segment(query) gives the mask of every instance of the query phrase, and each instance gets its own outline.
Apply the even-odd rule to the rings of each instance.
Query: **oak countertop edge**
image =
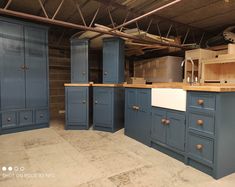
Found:
[[[191,91],[218,92],[235,92],[235,84],[233,85],[192,85],[187,85],[184,83],[157,83],[150,85],[152,84],[103,84],[79,83],[65,83],[64,86],[67,87],[87,87],[91,86],[96,87],[116,87],[135,88],[140,88],[144,89],[149,88],[147,89],[156,88],[170,88],[174,89],[175,88],[182,89],[186,91]]]

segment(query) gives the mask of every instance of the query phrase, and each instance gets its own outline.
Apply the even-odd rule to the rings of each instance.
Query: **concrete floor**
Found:
[[[211,187],[235,187],[235,173],[219,180],[215,180],[209,176],[170,157],[164,154],[123,135],[123,130],[117,132],[113,134],[89,130],[90,131],[67,131],[63,130],[63,122],[52,122],[51,127],[49,128],[18,133],[0,136],[0,163],[1,169],[0,174],[0,187],[50,187],[54,186],[59,187],[89,187],[96,186],[101,187],[128,186],[132,187],[140,186],[145,187],[149,186],[158,187]],[[9,167],[12,167],[13,171],[8,171]],[[3,170],[5,165],[7,171],[1,171]]]

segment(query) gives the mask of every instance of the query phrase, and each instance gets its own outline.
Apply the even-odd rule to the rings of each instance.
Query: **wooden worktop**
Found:
[[[151,85],[145,84],[125,84],[122,86],[129,88],[178,88],[183,89],[187,91],[198,91],[215,92],[235,92],[235,84],[200,84],[190,85],[186,83],[177,82],[174,82],[170,83],[155,83]]]
[[[152,85],[150,84],[123,84],[123,87],[128,88],[152,88]]]
[[[79,87],[92,86],[92,84],[88,83],[83,83],[85,84],[81,83],[65,83],[64,86],[67,87]]]
[[[184,86],[183,89],[187,91],[199,91],[214,92],[235,92],[235,85],[196,85],[192,86]]]
[[[136,88],[160,88],[178,88],[183,89],[187,91],[196,91],[215,92],[235,92],[235,84],[200,84],[190,85],[185,83],[177,82],[173,82],[171,83],[164,83],[144,84],[95,84],[89,83],[85,84],[79,83],[65,83],[64,86],[69,87],[82,87],[86,86],[103,87],[117,87]]]
[[[129,88],[183,88],[186,84],[187,86],[187,84],[179,82],[170,82],[168,83],[161,83],[145,84],[125,84],[122,86]]]
[[[92,84],[92,86],[97,87],[123,87],[123,84]]]

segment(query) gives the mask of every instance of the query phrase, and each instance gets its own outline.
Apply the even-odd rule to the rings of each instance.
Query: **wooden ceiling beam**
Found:
[[[183,46],[177,44],[169,43],[165,43],[160,41],[156,41],[152,42],[141,38],[124,33],[120,32],[116,33],[118,32],[106,31],[107,30],[91,27],[85,26],[68,22],[58,20],[39,16],[21,12],[16,11],[7,9],[6,11],[4,8],[0,8],[0,14],[5,15],[16,17],[29,20],[43,23],[53,25],[55,25],[67,28],[83,30],[87,31],[91,31],[99,33],[111,35],[115,36],[129,39],[144,43],[153,44],[158,44],[163,46],[174,47],[184,49],[188,49]]]

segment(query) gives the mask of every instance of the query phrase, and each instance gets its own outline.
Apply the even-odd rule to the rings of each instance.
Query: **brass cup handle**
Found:
[[[21,65],[21,69],[25,70],[23,69],[25,69],[25,65]]]
[[[165,125],[166,121],[166,119],[161,119],[161,123]]]
[[[10,116],[9,118],[8,116],[7,121],[10,122],[11,120]]]
[[[202,99],[198,99],[197,101],[198,105],[203,105],[204,104],[204,100]]]
[[[203,147],[203,145],[202,144],[198,144],[195,146],[197,150],[202,151]]]
[[[197,125],[199,126],[203,126],[204,123],[203,120],[197,120]]]
[[[166,120],[165,123],[167,125],[171,124],[170,123],[170,120]]]
[[[136,106],[132,106],[132,109],[135,110],[136,110]]]

